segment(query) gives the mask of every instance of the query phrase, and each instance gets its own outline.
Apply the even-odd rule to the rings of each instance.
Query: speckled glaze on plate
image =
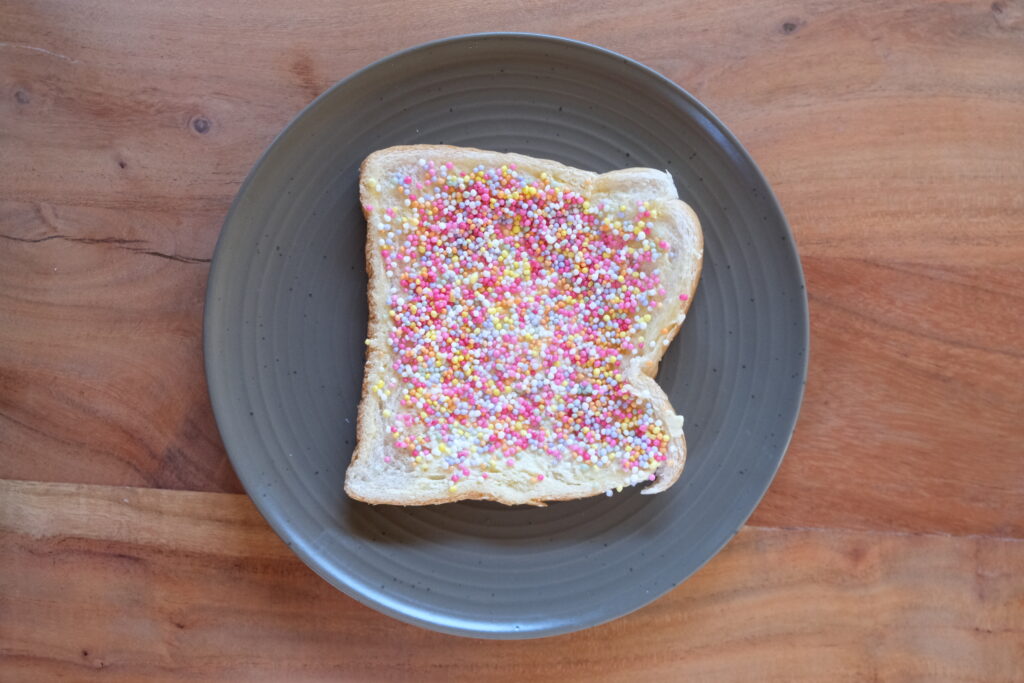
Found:
[[[446,633],[491,638],[528,638],[570,632],[623,616],[653,600],[693,574],[731,538],[752,512],[774,476],[791,435],[801,401],[807,361],[808,317],[802,272],[788,226],[765,180],[738,141],[706,108],[673,83],[629,58],[576,41],[527,34],[485,34],[445,39],[398,53],[347,78],[316,99],[280,134],[247,177],[224,224],[211,269],[204,324],[206,370],[216,418],[230,458],[247,491],[273,528],[311,568],[342,591],[388,615]],[[342,482],[352,449],[362,380],[367,313],[364,255],[365,225],[357,198],[358,165],[374,149],[412,143],[441,143],[524,153],[599,172],[636,165],[667,169],[702,221],[706,243],[703,275],[690,314],[662,362],[659,381],[686,422],[689,457],[681,480],[663,495],[641,496],[638,489],[540,508],[510,508],[480,501],[421,508],[374,507],[347,499]]]

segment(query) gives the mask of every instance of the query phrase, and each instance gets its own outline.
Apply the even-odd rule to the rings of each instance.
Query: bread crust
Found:
[[[360,198],[363,206],[378,204],[383,197],[367,181],[384,175],[386,169],[409,167],[422,157],[454,162],[458,168],[478,166],[497,167],[510,163],[537,175],[542,171],[573,190],[592,197],[642,197],[661,202],[663,219],[658,221],[659,235],[681,249],[682,263],[672,263],[673,272],[665,275],[667,294],[648,330],[642,354],[631,357],[624,379],[634,393],[650,401],[659,417],[669,425],[677,424],[679,433],[671,433],[665,460],[655,472],[657,479],[642,490],[643,495],[663,492],[678,480],[686,461],[686,444],[681,423],[666,395],[654,379],[669,342],[676,336],[695,293],[703,262],[703,238],[698,217],[688,205],[678,198],[670,174],[652,169],[634,168],[598,174],[527,156],[443,145],[396,146],[372,153],[360,166]],[[365,370],[357,426],[357,445],[346,473],[345,490],[350,497],[373,504],[430,505],[465,500],[488,500],[511,505],[519,504],[542,505],[552,501],[576,499],[604,493],[606,488],[559,491],[557,485],[533,484],[529,491],[507,490],[488,482],[466,481],[453,493],[445,482],[423,487],[399,465],[384,468],[385,456],[400,463],[404,453],[387,438],[382,402],[371,389],[371,381],[385,371],[390,361],[387,303],[389,285],[377,241],[380,235],[367,211],[366,267],[368,276],[369,318]]]

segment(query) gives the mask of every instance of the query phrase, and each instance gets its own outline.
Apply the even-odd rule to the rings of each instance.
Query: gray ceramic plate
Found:
[[[316,99],[283,131],[252,170],[226,219],[212,265],[205,310],[206,370],[217,422],[234,467],[262,514],[292,549],[322,577],[355,598],[393,617],[448,633],[496,638],[525,638],[569,632],[611,620],[646,604],[690,576],[728,541],[753,511],[779,466],[797,416],[807,367],[808,317],[801,267],[785,220],[763,176],[733,135],[700,103],[665,78],[620,55],[574,41],[522,33],[457,37],[401,52],[352,75]],[[685,419],[690,454],[682,479],[668,492],[648,498],[636,490],[541,508],[508,508],[478,501],[424,508],[371,507],[345,498],[342,479],[354,444],[356,412],[361,388],[367,315],[363,250],[365,227],[357,199],[358,164],[376,148],[413,143],[443,143],[525,153],[600,172],[634,165],[668,169],[702,221],[706,243],[704,272],[690,316],[663,360],[659,381]]]

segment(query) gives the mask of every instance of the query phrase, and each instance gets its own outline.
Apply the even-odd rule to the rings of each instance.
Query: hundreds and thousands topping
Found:
[[[421,159],[418,166],[381,184],[369,180],[371,189],[394,193],[405,211],[365,209],[380,234],[379,247],[389,284],[390,344],[397,381],[375,381],[370,387],[384,400],[399,391],[397,414],[384,410],[394,442],[421,470],[443,469],[454,492],[462,480],[485,479],[504,469],[517,467],[522,453],[547,454],[551,468],[524,474],[537,483],[561,468],[620,468],[631,485],[650,479],[666,457],[669,433],[648,402],[628,389],[623,359],[640,354],[652,312],[666,296],[654,262],[670,245],[652,238],[649,223],[657,218],[657,209],[645,203],[612,206],[567,190],[545,174],[531,179],[513,165],[456,172],[451,161],[441,166]],[[530,467],[544,460],[531,457]]]

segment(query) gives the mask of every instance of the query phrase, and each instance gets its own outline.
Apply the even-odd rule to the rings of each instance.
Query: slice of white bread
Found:
[[[651,480],[643,494],[663,492],[679,478],[687,455],[681,420],[653,377],[692,300],[702,267],[703,239],[697,215],[679,198],[670,174],[650,168],[633,168],[598,174],[531,157],[448,146],[415,145],[387,148],[371,154],[361,166],[360,194],[366,216],[369,323],[363,393],[358,415],[357,442],[344,487],[350,497],[374,504],[425,505],[472,499],[535,505],[590,496]]]

